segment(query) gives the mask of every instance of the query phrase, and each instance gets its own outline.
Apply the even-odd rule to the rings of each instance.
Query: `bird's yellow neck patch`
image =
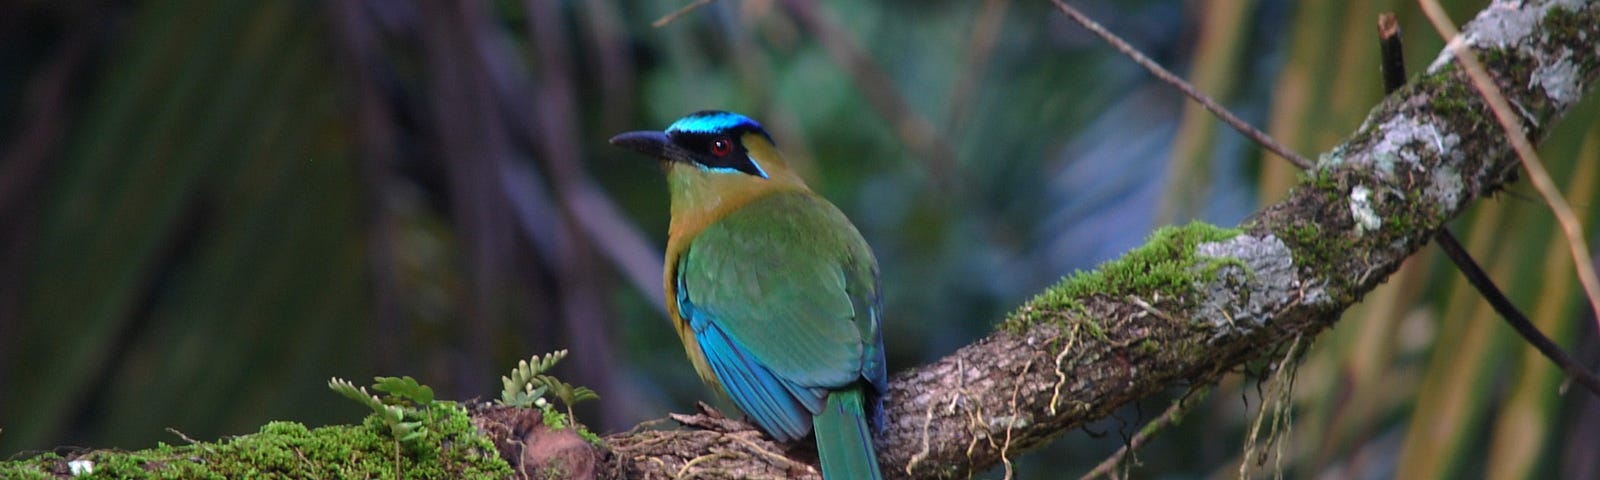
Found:
[[[716,171],[681,162],[667,163],[667,176],[671,198],[671,217],[668,252],[679,252],[683,246],[708,225],[755,199],[772,193],[784,191],[808,190],[803,181],[790,168],[779,152],[762,135],[746,134],[740,139],[752,159],[769,177],[764,178],[736,171]]]

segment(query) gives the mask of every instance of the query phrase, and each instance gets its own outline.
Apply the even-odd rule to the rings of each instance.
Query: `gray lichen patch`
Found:
[[[1316,170],[1322,170],[1338,166],[1344,162],[1344,144],[1319,155],[1316,166]]]
[[[1436,213],[1443,214],[1456,211],[1464,199],[1465,185],[1459,171],[1445,163],[1431,172],[1428,186],[1425,192],[1427,198],[1432,200],[1436,207]]]
[[[1481,48],[1491,47],[1498,48],[1514,48],[1519,46],[1534,32],[1537,25],[1544,17],[1550,5],[1536,9],[1519,9],[1512,6],[1496,3],[1481,11],[1473,21],[1475,28],[1466,29],[1463,40],[1470,46]],[[1453,48],[1447,46],[1441,50],[1438,56],[1427,69],[1427,73],[1434,74],[1454,61],[1455,56]]]
[[[1469,47],[1520,57],[1531,61],[1530,87],[1538,86],[1550,101],[1563,108],[1569,106],[1580,98],[1584,89],[1581,67],[1572,61],[1572,52],[1567,49],[1551,49],[1540,45],[1551,41],[1541,24],[1550,19],[1553,13],[1577,13],[1597,8],[1593,2],[1581,0],[1551,0],[1532,8],[1524,8],[1517,2],[1498,1],[1481,12],[1466,29],[1461,40]],[[1446,46],[1426,71],[1434,75],[1455,61],[1454,48]]]
[[[1546,96],[1560,107],[1565,108],[1582,98],[1583,87],[1579,81],[1579,66],[1572,61],[1570,52],[1564,50],[1559,58],[1549,63],[1540,65],[1532,73],[1531,81],[1543,89]]]
[[[1384,122],[1375,134],[1379,140],[1371,149],[1373,159],[1381,172],[1388,176],[1392,176],[1395,170],[1394,161],[1401,161],[1416,164],[1424,153],[1434,155],[1446,155],[1460,145],[1460,137],[1453,133],[1441,134],[1441,129],[1432,123],[1419,121],[1412,117],[1401,115]]]
[[[1291,251],[1285,243],[1274,235],[1268,234],[1264,236],[1240,235],[1227,240],[1199,244],[1196,249],[1196,257],[1227,261],[1219,265],[1211,279],[1196,285],[1200,300],[1196,320],[1215,330],[1210,340],[1214,342],[1225,338],[1252,333],[1264,326],[1278,310],[1300,297],[1302,288]]]
[[[1538,24],[1545,16],[1550,5],[1536,9],[1521,9],[1509,4],[1496,3],[1483,10],[1475,20],[1480,26],[1473,30],[1469,38],[1474,46],[1490,46],[1502,48],[1520,46],[1535,30]]]
[[[1362,185],[1358,185],[1352,188],[1349,198],[1349,206],[1357,227],[1356,232],[1358,236],[1366,232],[1378,230],[1382,224],[1382,218],[1373,207],[1372,196],[1372,190]]]

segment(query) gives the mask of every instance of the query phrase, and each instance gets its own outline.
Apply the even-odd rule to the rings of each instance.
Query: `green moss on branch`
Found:
[[[75,477],[89,479],[217,479],[270,477],[287,478],[510,478],[513,470],[498,455],[494,445],[472,425],[464,408],[453,402],[437,402],[431,406],[432,420],[427,424],[427,436],[413,448],[402,447],[377,415],[369,416],[361,426],[340,425],[310,429],[297,422],[272,422],[262,427],[258,433],[209,442],[177,446],[163,444],[151,449],[124,452],[98,451],[68,458],[49,452],[24,461],[0,462],[0,478],[59,478],[71,475],[73,461],[82,469],[92,468],[92,473]]]
[[[1000,328],[1013,332],[1021,332],[1043,320],[1065,318],[1064,312],[1082,310],[1082,300],[1094,295],[1118,299],[1131,295],[1140,297],[1189,298],[1198,284],[1213,278],[1218,268],[1239,262],[1228,259],[1203,258],[1195,254],[1196,247],[1202,243],[1223,241],[1241,234],[1242,230],[1219,227],[1199,222],[1194,222],[1184,226],[1166,227],[1156,230],[1145,244],[1090,271],[1078,271],[1033,298],[1004,322]],[[1087,325],[1092,335],[1098,326]]]

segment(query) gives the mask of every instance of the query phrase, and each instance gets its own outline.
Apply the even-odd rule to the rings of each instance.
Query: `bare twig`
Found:
[[[1002,28],[1004,18],[1009,5],[1009,0],[986,0],[972,32],[964,67],[959,74],[950,96],[948,116],[946,126],[946,134],[953,134],[958,131],[964,123],[974,94],[978,89]]]
[[[1600,395],[1600,379],[1586,369],[1534,326],[1491,281],[1486,273],[1474,261],[1454,237],[1442,231],[1435,239],[1445,253],[1458,267],[1467,278],[1480,292],[1496,311],[1506,319],[1508,324],[1544,355],[1559,366],[1578,383],[1582,384],[1596,395]]]
[[[696,1],[664,16],[651,23],[654,28],[660,28],[674,21],[678,18],[710,3],[715,0],[696,0]]]
[[[1122,53],[1163,81],[1178,89],[1239,132],[1275,154],[1303,169],[1310,169],[1315,165],[1308,159],[1280,144],[1267,135],[1233,114],[1209,97],[1141,53],[1131,45],[1061,0],[1051,0],[1065,15],[1100,37]]]
[[[1114,477],[1115,471],[1133,451],[1143,446],[1167,427],[1177,423],[1210,393],[1212,387],[1208,384],[1198,387],[1175,401],[1157,418],[1149,422],[1126,444],[1081,478],[1085,479]]]
[[[1141,365],[1138,376],[1126,371],[1127,365],[1099,365],[1095,359],[1119,358],[1109,352],[1127,345],[1101,340],[1083,340],[1062,352],[1063,325],[1047,323],[1021,331],[1003,330],[936,362],[896,374],[889,384],[888,423],[879,435],[880,457],[887,469],[909,476],[932,475],[955,476],[1002,464],[1004,455],[1034,448],[1064,429],[1076,428],[1088,419],[1104,417],[1120,405],[1164,389],[1177,374],[1192,381],[1194,372],[1214,372],[1262,356],[1258,336],[1249,342],[1223,341],[1200,358],[1167,365]],[[1316,189],[1296,189],[1286,199],[1258,213],[1249,228],[1253,235],[1272,237],[1310,225],[1325,235],[1336,235],[1351,243],[1335,255],[1360,252],[1359,262],[1341,257],[1322,268],[1304,269],[1299,293],[1286,296],[1282,308],[1273,308],[1266,343],[1300,351],[1314,334],[1337,320],[1337,314],[1395,268],[1450,218],[1461,212],[1467,202],[1445,205],[1447,210],[1424,225],[1407,225],[1385,230],[1385,235],[1349,235],[1334,215],[1318,215],[1349,207]],[[1516,161],[1501,155],[1444,156],[1425,155],[1418,159],[1422,168],[1449,168],[1473,174],[1466,192],[1473,200],[1496,189],[1508,179],[1495,174]],[[1082,314],[1094,318],[1121,317],[1110,338],[1126,335],[1130,324],[1143,329],[1162,329],[1184,322],[1162,321],[1126,301],[1107,297],[1085,298],[1082,309],[1052,314],[1063,318]],[[1015,382],[1030,382],[1023,390],[1037,393],[1017,397],[1017,409],[1029,413],[1035,421],[1013,429],[1013,442],[1002,447],[992,439],[986,444],[971,426],[973,412],[1009,411]],[[1459,87],[1463,80],[1431,78],[1373,112],[1369,126],[1409,114],[1407,105],[1427,105],[1427,96]],[[1443,123],[1436,127],[1461,134],[1462,148],[1482,152],[1502,152],[1507,139],[1497,135],[1482,135],[1481,115],[1461,117],[1467,124]],[[1001,375],[1029,362],[1071,366],[1087,375],[1064,379],[1055,369],[1037,369],[1019,376]],[[1358,136],[1339,147],[1348,159],[1374,155],[1375,143]],[[1543,31],[1534,47],[1543,52],[1586,33]],[[668,470],[635,449],[632,464],[644,469],[659,469],[649,478],[671,478],[679,463]],[[1557,119],[1570,105],[1530,104],[1532,114],[1541,121]],[[1175,319],[1193,318],[1198,312],[1180,305],[1162,306],[1167,315]],[[1349,162],[1329,169],[1362,173],[1374,165],[1362,162]],[[1594,74],[1585,62],[1595,54],[1587,50],[1574,53],[1586,77]],[[703,455],[708,449],[673,449],[660,455]],[[1090,399],[1064,409],[1054,408],[1058,398]],[[1336,300],[1308,300],[1308,290],[1318,290],[1315,297]],[[1274,436],[1263,419],[1258,431]],[[1036,304],[1022,309],[1040,315]],[[989,386],[980,389],[969,388],[978,381]],[[611,437],[614,446],[629,438]],[[1249,328],[1243,321],[1231,328]],[[1580,9],[1592,14],[1593,6]]]
[[[1386,12],[1378,16],[1377,25],[1380,40],[1381,72],[1386,94],[1391,94],[1403,86],[1406,80],[1406,71],[1403,54],[1401,30],[1395,15],[1391,12]]]
[[[179,437],[185,441],[191,444],[202,444],[205,442],[201,442],[174,428],[168,427],[164,430]]]
[[[898,139],[923,160],[930,176],[935,183],[956,193],[955,197],[963,197],[964,183],[959,181],[956,170],[956,154],[931,121],[918,114],[898,89],[889,75],[875,64],[851,33],[823,14],[815,3],[802,0],[783,0],[782,2],[801,26],[817,40],[834,60],[844,68],[876,112],[890,124]]]
[[[851,79],[876,114],[886,122],[899,141],[918,159],[933,184],[947,192],[946,198],[962,203],[984,226],[979,230],[989,232],[990,238],[1010,236],[1011,228],[1000,220],[1001,216],[992,212],[985,199],[972,194],[966,182],[961,181],[956,151],[934,123],[915,109],[887,72],[878,66],[851,32],[842,27],[821,5],[805,0],[778,0],[798,25],[814,38]],[[994,22],[998,23],[1002,12],[994,12]],[[986,35],[980,31],[973,35],[980,37]]]
[[[1581,365],[1538,329],[1509,299],[1465,249],[1448,228],[1440,228],[1435,237],[1436,242],[1467,279],[1514,330],[1521,335],[1542,354],[1555,363],[1572,378],[1600,396],[1600,379]],[[1382,72],[1386,94],[1391,94],[1403,86],[1406,77],[1400,29],[1392,13],[1384,13],[1378,19]]]
[[[1178,377],[1194,382],[1196,373],[1226,370],[1265,354],[1264,345],[1286,347],[1299,338],[1302,344],[1338,319],[1338,314],[1395,269],[1443,225],[1470,204],[1466,201],[1442,204],[1443,210],[1422,224],[1404,224],[1385,229],[1382,235],[1355,235],[1338,213],[1349,208],[1345,200],[1315,188],[1292,189],[1287,198],[1258,212],[1246,228],[1258,238],[1281,238],[1286,233],[1311,230],[1349,243],[1331,254],[1338,258],[1300,271],[1298,291],[1287,293],[1280,307],[1271,307],[1270,329],[1210,344],[1201,357],[1169,363],[1138,364],[1137,376],[1112,352],[1127,345],[1101,339],[1082,339],[1062,354],[1064,327],[1058,321],[1082,316],[1107,322],[1106,338],[1126,338],[1131,329],[1150,339],[1152,331],[1186,323],[1161,320],[1125,301],[1109,297],[1083,297],[1080,309],[1053,312],[1045,305],[1024,305],[1024,318],[1053,319],[1021,330],[1005,329],[932,363],[898,373],[890,380],[885,428],[877,435],[881,462],[899,475],[957,477],[1001,464],[1003,453],[1024,452],[1133,400],[1165,390]],[[1428,170],[1446,168],[1463,173],[1467,200],[1476,200],[1509,181],[1502,173],[1517,161],[1504,156],[1506,137],[1484,134],[1486,117],[1475,101],[1466,115],[1432,111],[1428,100],[1436,95],[1455,95],[1465,80],[1451,76],[1426,78],[1373,111],[1364,129],[1335,149],[1348,159],[1366,159],[1387,152],[1369,134],[1390,119],[1406,118],[1420,110],[1446,120],[1430,126],[1459,135],[1461,148],[1481,155],[1419,155],[1418,167]],[[1016,406],[1035,420],[1013,430],[1013,441],[1004,449],[983,441],[970,425],[973,411],[1009,411],[1015,382],[1029,382]],[[1521,32],[1511,40],[1529,42],[1524,49],[1501,49],[1510,59],[1523,60],[1595,34],[1592,23],[1576,29],[1549,29],[1543,21],[1536,28]],[[654,461],[656,454],[687,459],[707,453],[707,448],[672,448],[649,454],[630,449],[631,463],[652,478],[670,478],[680,463]],[[1530,113],[1540,121],[1553,121],[1571,108],[1569,103],[1529,103]],[[1372,175],[1376,162],[1354,161],[1322,167],[1337,175]],[[1590,79],[1597,75],[1593,49],[1572,51],[1579,78]],[[1029,362],[1071,366],[1076,373],[1064,381],[1057,368],[1034,370],[1024,375],[1001,375]],[[1173,319],[1191,319],[1202,313],[1181,305],[1162,305],[1162,310]],[[1291,245],[1289,256],[1321,252],[1313,246]],[[1571,9],[1585,16],[1593,16],[1600,7],[1585,3]],[[1476,33],[1495,28],[1486,22],[1469,27]],[[1517,8],[1530,9],[1549,4],[1532,0]],[[1073,399],[1071,408],[1055,408],[1058,399]],[[632,438],[611,437],[612,445],[624,445]],[[1228,328],[1250,328],[1251,322],[1241,322]],[[796,473],[795,477],[816,478],[809,473]],[[1179,339],[1193,329],[1173,333]]]
[[[1520,333],[1532,344],[1581,383],[1592,389],[1600,387],[1600,381],[1576,363],[1541,333],[1520,313],[1488,278],[1447,230],[1441,229],[1437,235],[1441,246],[1473,284],[1507,320]],[[1167,72],[1129,45],[1059,0],[1051,0],[1065,13],[1074,20],[1094,32],[1123,53],[1164,81],[1177,88],[1235,127],[1240,127],[1231,120],[1238,120],[1230,112],[1218,105],[1185,81]],[[1391,13],[1379,17],[1379,29],[1383,55],[1382,71],[1387,93],[1392,93],[1403,85],[1406,79],[1398,24]],[[1150,428],[1140,432],[1140,436],[1095,468],[1085,477],[1109,476],[1127,453],[1143,444],[1147,432],[1153,434]],[[1310,162],[1278,145],[1265,135],[1245,125],[1240,131],[1301,168],[1310,168]],[[1166,412],[1170,415],[1180,405],[1176,404]]]
[[[1448,16],[1435,0],[1418,0],[1424,11],[1442,37],[1449,39],[1446,46],[1459,61],[1472,83],[1490,108],[1529,175],[1530,180],[1552,210],[1563,230],[1577,273],[1597,322],[1600,322],[1600,279],[1597,279],[1581,228],[1581,221],[1577,218],[1546,170],[1522,128],[1519,118],[1481,63],[1467,45],[1465,37],[1461,36]]]

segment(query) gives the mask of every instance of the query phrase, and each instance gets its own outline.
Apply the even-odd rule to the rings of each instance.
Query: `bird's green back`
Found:
[[[840,387],[862,378],[864,365],[873,363],[878,336],[876,263],[867,245],[853,225],[836,207],[807,190],[774,193],[754,200],[708,226],[694,238],[680,262],[679,280],[688,301],[714,318],[718,325],[776,374],[792,382],[811,387]]]

